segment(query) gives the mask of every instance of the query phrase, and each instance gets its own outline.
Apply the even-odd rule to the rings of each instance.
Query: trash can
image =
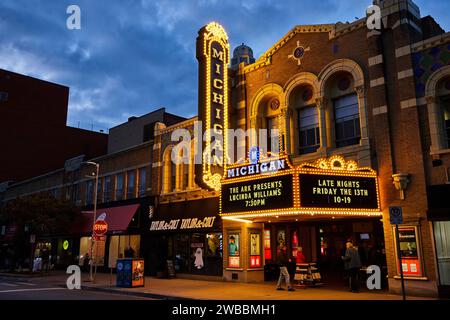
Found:
[[[144,259],[134,259],[128,258],[130,259],[118,259],[116,263],[116,268],[117,272],[116,277],[116,286],[119,287],[133,288],[134,287],[143,287],[145,278],[144,277]]]

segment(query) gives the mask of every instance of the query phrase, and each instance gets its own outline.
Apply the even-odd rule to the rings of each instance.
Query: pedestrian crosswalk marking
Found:
[[[0,286],[4,286],[15,287],[20,286],[18,284],[8,283],[0,283]]]
[[[33,291],[43,291],[60,290],[67,290],[67,288],[62,288],[57,287],[59,288],[45,288],[27,289],[20,289],[4,290],[0,290],[0,293],[9,293],[16,292]]]
[[[23,285],[31,286],[35,286],[35,284],[26,282],[15,282],[15,283]]]

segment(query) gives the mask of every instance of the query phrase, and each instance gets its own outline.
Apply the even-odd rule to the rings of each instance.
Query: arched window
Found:
[[[175,185],[177,190],[184,190],[188,189],[189,181],[189,163],[186,163],[186,161],[183,148],[181,149],[179,153],[179,163],[176,164],[176,169],[177,171],[176,176],[176,180]]]
[[[431,153],[439,153],[440,151],[450,149],[450,66],[445,66],[434,72],[429,78],[426,84],[426,89],[425,96],[427,104],[431,143],[430,149]]]
[[[361,152],[370,148],[368,134],[368,115],[366,105],[366,95],[364,81],[364,74],[360,66],[354,61],[347,59],[338,59],[329,64],[322,70],[318,76],[320,90],[317,101],[320,112],[320,121],[326,123],[325,129],[321,124],[321,136],[322,140],[326,135],[326,140],[320,144],[325,148],[339,148],[349,146],[355,146]]]
[[[176,190],[177,182],[177,175],[176,177],[177,171],[177,165],[172,161],[170,161],[170,185],[169,192],[172,192]]]
[[[438,84],[437,93],[439,99],[441,127],[442,127],[441,134],[443,142],[445,148],[450,149],[450,76],[445,78]]]
[[[175,181],[174,177],[176,170],[175,172],[176,167],[175,166],[171,160],[172,146],[168,146],[165,150],[163,154],[163,158],[162,183],[162,193],[167,193],[172,192],[175,186]]]
[[[361,137],[360,120],[358,100],[358,96],[354,88],[352,76],[346,72],[338,73],[330,80],[330,94],[332,99],[334,116],[335,144],[336,148],[359,144]]]
[[[333,100],[335,119],[336,143],[336,147],[343,147],[345,146],[359,144],[361,136],[359,115],[358,98],[356,93],[337,98]]]
[[[297,117],[297,122],[296,126],[298,129],[298,153],[301,154],[315,153],[320,146],[320,138],[319,117],[317,107],[313,98],[314,96],[314,89],[309,85],[302,85],[295,88],[291,94],[289,101],[290,108],[295,110]]]
[[[265,141],[260,141],[260,147],[265,151],[278,153],[280,146],[278,146],[278,141],[280,132],[280,126],[278,117],[280,113],[280,100],[277,98],[272,98],[266,102],[267,104],[265,109],[264,118],[264,122],[262,128],[266,130],[264,135],[260,135],[260,139],[265,139]]]

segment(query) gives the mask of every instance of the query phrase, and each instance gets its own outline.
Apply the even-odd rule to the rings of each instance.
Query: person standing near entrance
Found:
[[[362,265],[358,250],[353,245],[350,241],[345,244],[347,249],[344,256],[342,258],[344,261],[345,269],[349,272],[349,277],[351,292],[358,293],[359,291],[359,281],[358,277],[359,271]]]
[[[289,262],[287,254],[287,249],[285,245],[281,242],[279,247],[279,251],[278,262],[280,269],[280,273],[277,285],[277,290],[284,290],[281,285],[284,277],[288,291],[295,291],[292,287],[290,283],[290,276],[287,267]]]
[[[296,263],[297,264],[301,264],[306,262],[306,259],[303,253],[303,251],[302,247],[298,246],[297,248]]]

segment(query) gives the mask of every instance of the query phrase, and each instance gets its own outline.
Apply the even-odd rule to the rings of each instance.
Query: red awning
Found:
[[[108,225],[108,233],[113,233],[126,231],[132,219],[140,205],[138,204],[100,209],[97,209],[96,217],[105,216],[105,220]],[[88,234],[92,233],[93,223],[93,211],[83,211],[81,220],[82,222],[76,233],[81,234]]]

